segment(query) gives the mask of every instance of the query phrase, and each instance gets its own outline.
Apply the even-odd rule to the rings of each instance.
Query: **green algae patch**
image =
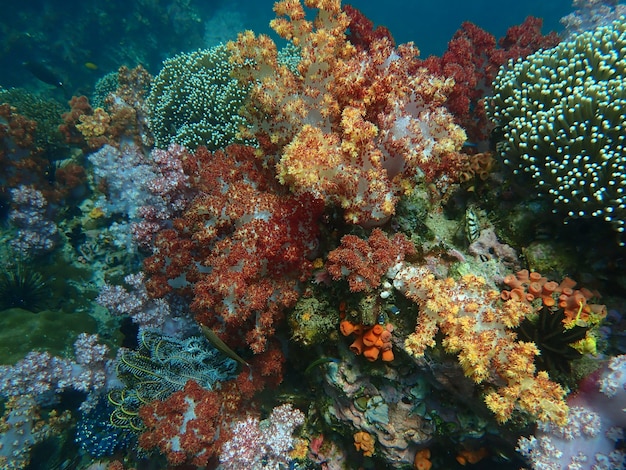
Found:
[[[13,364],[21,359],[31,350],[46,351],[53,355],[73,357],[73,344],[79,334],[85,332],[94,334],[97,330],[96,321],[89,315],[85,313],[68,313],[47,310],[36,313],[17,308],[0,311],[0,364]]]

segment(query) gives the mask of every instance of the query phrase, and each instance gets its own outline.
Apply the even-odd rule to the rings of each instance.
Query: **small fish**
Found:
[[[465,219],[464,230],[466,238],[469,244],[473,243],[475,241],[479,238],[480,234],[480,225],[478,217],[472,208],[468,207],[465,213]]]
[[[305,370],[305,374],[307,374],[313,369],[318,366],[322,364],[326,364],[331,362],[338,363],[340,362],[339,359],[334,358],[330,357],[321,357],[311,363]]]
[[[213,330],[204,325],[200,325],[203,333],[208,341],[217,349],[225,355],[230,358],[238,362],[243,365],[250,367],[250,365],[242,358],[229,347],[217,336]]]
[[[98,70],[98,65],[92,62],[85,62],[84,65],[86,68],[93,71]]]
[[[56,87],[64,91],[65,96],[68,97],[68,93],[60,77],[51,70],[46,66],[41,63],[37,62],[24,62],[23,65],[34,77],[43,82]]]

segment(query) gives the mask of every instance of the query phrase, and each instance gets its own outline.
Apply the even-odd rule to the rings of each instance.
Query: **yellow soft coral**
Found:
[[[375,39],[366,51],[353,46],[345,35],[351,20],[342,10],[339,0],[305,0],[305,6],[319,10],[313,22],[306,19],[301,0],[284,0],[276,3],[274,9],[277,15],[270,25],[280,36],[298,46],[300,59],[296,71],[279,63],[276,45],[269,37],[246,32],[228,44],[235,75],[240,82],[251,89],[249,103],[244,112],[252,128],[242,131],[242,137],[257,139],[263,152],[264,163],[277,169],[277,177],[295,193],[311,193],[331,204],[344,208],[344,218],[350,222],[369,226],[384,224],[394,212],[398,196],[406,191],[406,179],[434,177],[437,172],[453,178],[457,174],[445,163],[450,154],[458,151],[465,140],[465,134],[443,105],[453,82],[433,77],[417,61],[418,51],[411,43],[396,47],[386,38]]]
[[[465,374],[477,383],[488,382],[498,383],[504,381],[505,385],[487,394],[485,401],[500,423],[507,421],[516,406],[541,420],[549,420],[561,425],[566,422],[568,409],[564,400],[565,390],[558,384],[550,380],[546,372],[537,372],[534,363],[535,357],[539,352],[534,343],[518,341],[513,329],[532,311],[531,305],[522,301],[510,300],[502,305],[497,291],[487,288],[484,279],[470,274],[457,281],[450,279],[438,280],[425,269],[406,265],[398,273],[393,284],[420,307],[416,329],[405,341],[405,351],[416,357],[422,356],[427,348],[435,345],[435,335],[439,330],[445,335],[442,344],[446,351],[457,355]]]

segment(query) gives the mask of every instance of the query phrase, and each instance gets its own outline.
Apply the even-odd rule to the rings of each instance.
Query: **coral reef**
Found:
[[[12,396],[4,406],[4,413],[0,419],[0,441],[2,445],[0,449],[0,466],[7,470],[19,470],[27,467],[31,459],[30,449],[37,444],[58,433],[67,425],[71,417],[69,411],[60,414],[55,411],[50,412],[46,418],[40,417],[40,409],[32,395],[28,395]]]
[[[260,421],[256,418],[248,418],[244,421],[233,423],[232,436],[230,440],[226,441],[222,447],[220,457],[220,465],[226,470],[235,470],[243,468],[252,468],[262,470],[268,470],[277,468],[288,467],[290,463],[289,451],[293,449],[295,442],[292,436],[295,429],[303,424],[305,419],[305,414],[288,403],[273,409],[267,420]]]
[[[109,400],[114,406],[110,421],[117,427],[135,429],[142,429],[142,425],[138,422],[137,411],[142,404],[166,398],[185,387],[188,381],[192,380],[199,386],[207,390],[213,389],[220,382],[234,377],[236,363],[222,354],[201,337],[192,337],[182,340],[166,336],[156,331],[144,330],[141,336],[140,347],[135,351],[127,351],[121,354],[117,363],[117,374],[126,388],[112,390],[109,394]]]
[[[264,168],[256,157],[254,148],[234,145],[213,154],[201,147],[182,164],[192,183],[193,200],[175,220],[172,228],[160,231],[154,244],[154,254],[145,260],[144,267],[149,276],[147,283],[149,293],[157,298],[173,290],[189,293],[193,290],[191,307],[198,322],[214,329],[231,348],[246,345],[256,353],[266,350],[286,307],[294,306],[299,296],[299,281],[308,278],[312,270],[311,258],[317,248],[318,228],[316,224],[323,208],[321,202],[306,194],[299,196],[289,195],[280,187],[271,170]],[[176,278],[184,281],[172,283]]]
[[[218,427],[221,400],[217,393],[203,388],[194,381],[189,379],[182,389],[162,400],[156,400],[141,407],[138,414],[146,429],[139,438],[139,446],[146,450],[157,448],[167,457],[169,464],[178,465],[188,462],[198,467],[205,466],[219,448],[215,440],[224,438]]]
[[[415,251],[414,245],[401,234],[395,234],[390,240],[383,231],[379,229],[374,229],[366,241],[354,235],[346,235],[342,237],[339,247],[331,251],[328,255],[325,267],[331,277],[335,280],[346,278],[351,292],[371,291],[380,285],[383,277],[389,268],[403,260],[406,255],[412,255]]]
[[[559,427],[551,423],[540,423],[534,436],[520,438],[517,449],[529,459],[534,468],[572,468],[617,469],[626,466],[626,454],[618,443],[624,439],[624,429],[626,422],[624,407],[626,403],[625,391],[626,367],[626,356],[613,357],[598,373],[587,378],[578,393],[569,398],[570,412],[566,425]]]
[[[459,362],[466,375],[477,383],[488,382],[506,384],[485,395],[485,402],[494,413],[499,422],[506,422],[517,407],[544,421],[551,421],[563,426],[567,417],[567,406],[564,401],[565,391],[558,383],[552,381],[545,371],[536,372],[534,361],[539,351],[534,343],[518,341],[513,331],[532,310],[526,302],[512,299],[500,306],[495,302],[500,298],[497,291],[486,288],[484,279],[468,274],[458,281],[452,279],[438,280],[426,269],[405,265],[396,271],[393,282],[395,287],[420,306],[416,329],[405,341],[405,350],[414,357],[421,357],[427,348],[436,346],[436,334],[439,329],[445,336],[442,343],[447,352],[458,354]]]
[[[107,357],[109,349],[106,345],[98,343],[98,336],[81,333],[74,344],[75,361],[66,358],[54,356],[47,352],[30,351],[24,358],[12,366],[0,365],[0,394],[5,397],[11,397],[29,394],[34,396],[39,402],[44,402],[50,399],[55,400],[53,395],[67,389],[73,389],[88,394],[88,399],[81,404],[82,409],[90,409],[95,403],[99,394],[116,383],[116,379],[113,369],[113,360]]]
[[[515,174],[528,179],[538,191],[551,201],[555,210],[560,210],[569,218],[600,218],[609,222],[619,234],[626,230],[626,220],[624,192],[626,177],[622,171],[624,158],[622,126],[625,118],[623,89],[624,67],[621,49],[626,45],[626,27],[621,20],[610,25],[579,34],[551,49],[537,52],[501,70],[494,82],[494,97],[488,102],[487,112],[493,123],[501,129],[503,139],[498,145],[498,151],[503,161]]]
[[[267,35],[256,36],[251,32],[240,34],[238,40],[228,44],[235,73],[242,85],[251,88],[246,115],[251,127],[241,134],[245,137],[254,137],[258,140],[267,164],[276,164],[279,179],[297,194],[309,192],[328,203],[343,208],[345,221],[368,226],[383,224],[393,214],[398,197],[404,190],[407,179],[423,174],[430,180],[442,175],[455,180],[456,154],[465,139],[465,133],[455,124],[443,104],[453,82],[434,77],[418,66],[416,49],[411,43],[394,48],[386,34],[372,41],[368,50],[358,50],[347,39],[345,32],[351,20],[340,8],[340,2],[306,1],[307,6],[318,9],[315,21],[306,20],[302,3],[293,1],[279,1],[273,7],[278,17],[270,24],[279,35],[299,47],[301,58],[296,73],[278,62],[276,45]]]
[[[577,9],[560,20],[565,28],[565,39],[568,40],[573,36],[580,33],[593,30],[601,26],[606,26],[617,20],[626,13],[626,5],[619,4],[619,0],[573,0],[572,5]]]
[[[623,186],[621,68],[622,20],[557,46],[555,35],[541,36],[541,20],[529,18],[499,41],[473,24],[463,23],[443,57],[420,60],[414,44],[396,44],[390,32],[338,0],[282,0],[275,3],[272,27],[286,45],[281,51],[270,37],[246,31],[228,44],[180,55],[161,51],[166,59],[156,80],[142,67],[123,67],[99,81],[92,105],[86,97],[73,97],[64,116],[51,102],[47,114],[24,98],[25,109],[0,103],[0,223],[0,296],[0,411],[0,468],[73,468],[80,470],[164,468],[311,469],[383,468],[450,469],[468,465],[506,470],[563,466],[614,468],[623,467],[624,393],[624,327],[624,249],[602,242],[611,225],[573,221],[570,231],[551,236],[561,217],[543,217],[551,207],[533,188],[532,181],[562,209],[581,198],[570,217],[602,217],[621,230]],[[148,1],[131,23],[190,31],[194,16],[188,0],[171,0],[166,9]],[[227,1],[203,27],[242,21],[257,3],[241,2],[241,15],[222,16],[234,7]],[[124,57],[141,58],[146,49],[125,45]],[[64,38],[73,48],[85,25],[74,18],[76,35]],[[580,1],[575,7],[616,6],[604,0]],[[59,75],[45,66],[44,82],[59,85]],[[482,106],[491,89],[496,93],[489,106],[490,124]],[[101,66],[85,58],[85,70],[92,74]],[[507,166],[528,177],[511,180]],[[57,93],[72,89],[69,84],[47,91]],[[211,40],[226,31],[206,31]]]
[[[522,24],[508,29],[506,35],[497,42],[494,36],[471,22],[464,22],[448,44],[448,49],[441,57],[429,56],[423,63],[431,73],[454,80],[454,85],[450,91],[446,106],[454,116],[457,123],[463,127],[472,143],[482,143],[488,139],[490,128],[484,107],[484,98],[489,95],[491,85],[500,67],[510,59],[523,58],[539,49],[552,47],[560,42],[555,32],[542,37],[541,33],[542,19],[529,17]]]
[[[165,61],[161,70],[155,78],[148,100],[150,112],[150,129],[154,135],[156,147],[165,148],[174,143],[182,145],[192,150],[202,145],[212,151],[224,148],[232,143],[248,143],[236,137],[239,128],[245,125],[245,120],[239,116],[239,110],[243,105],[248,93],[247,87],[243,87],[230,76],[233,68],[229,63],[229,53],[224,45],[218,45],[211,48],[178,55]]]
[[[35,257],[49,253],[55,248],[58,238],[57,226],[49,217],[47,209],[48,203],[41,192],[33,188],[25,186],[20,186],[11,190],[13,210],[9,213],[9,220],[17,229],[16,235],[11,242],[14,249],[24,257]]]
[[[391,340],[393,327],[390,323],[384,326],[377,324],[368,328],[361,325],[355,325],[347,320],[343,320],[340,325],[340,330],[344,336],[349,336],[354,334],[356,338],[350,346],[350,350],[357,355],[363,354],[366,359],[371,362],[375,361],[380,357],[382,361],[387,362],[393,361],[394,357]]]

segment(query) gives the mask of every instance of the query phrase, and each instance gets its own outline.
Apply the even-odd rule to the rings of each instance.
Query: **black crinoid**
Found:
[[[543,306],[536,317],[525,319],[516,330],[519,339],[523,341],[534,342],[541,354],[535,358],[536,368],[550,372],[570,374],[572,361],[582,357],[582,353],[576,349],[572,345],[586,337],[589,327],[579,326],[566,327],[563,322],[565,315],[563,309],[556,309]]]
[[[43,276],[38,272],[19,263],[0,272],[0,310],[4,310],[12,308],[20,308],[34,312],[40,311],[44,309],[45,303],[50,296],[50,291],[44,280]]]

